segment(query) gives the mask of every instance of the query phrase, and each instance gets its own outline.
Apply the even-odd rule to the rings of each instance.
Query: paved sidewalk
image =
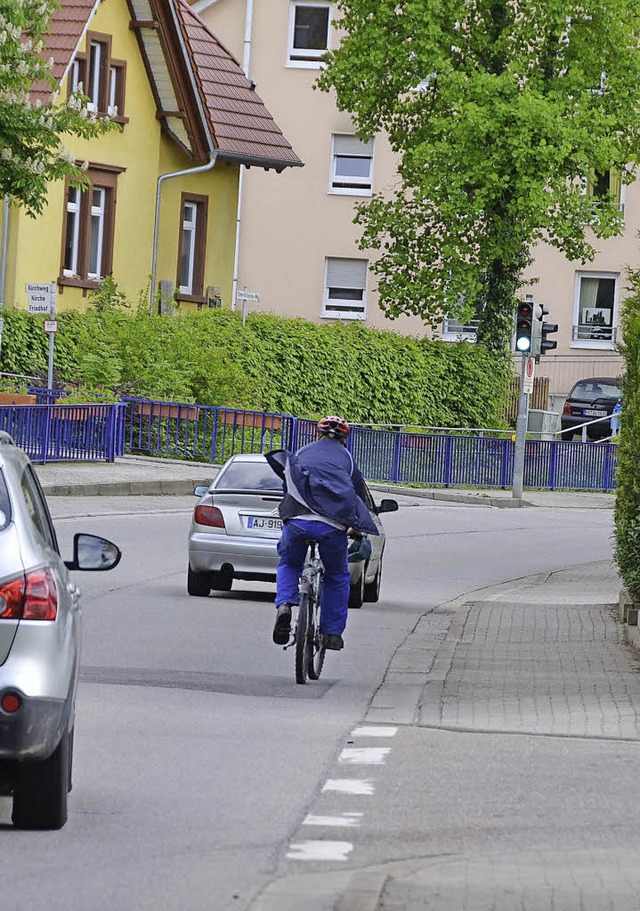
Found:
[[[173,495],[190,494],[195,486],[209,483],[218,469],[211,464],[146,457],[126,456],[113,462],[90,462],[50,463],[34,466],[47,496],[144,495]],[[533,506],[576,508],[613,508],[615,497],[612,493],[551,491],[525,491],[521,500],[513,498],[510,490],[476,490],[408,488],[372,483],[371,488],[379,492],[402,493],[421,498],[478,506],[507,508]]]
[[[392,788],[407,816],[416,797],[433,787],[422,750],[410,750],[421,730],[439,738],[457,731],[461,750],[470,749],[470,736],[524,735],[536,743],[535,756],[547,749],[568,775],[580,776],[581,756],[590,741],[602,743],[603,757],[624,751],[633,765],[640,738],[640,680],[638,657],[625,643],[623,627],[616,619],[620,582],[611,560],[509,582],[445,604],[424,617],[398,650],[363,720],[363,725],[396,726],[405,746],[401,754],[402,781],[394,778],[393,770],[378,772],[380,790]],[[523,824],[521,845],[502,852],[490,843],[477,853],[465,846],[461,831],[452,830],[447,843],[438,840],[446,830],[433,810],[421,833],[422,859],[408,840],[405,860],[348,870],[319,871],[284,863],[279,878],[270,883],[250,906],[251,911],[520,911],[634,911],[640,907],[640,868],[634,854],[635,844],[618,837],[615,822],[607,828],[605,815],[571,836],[574,844],[540,843],[533,823],[528,845]],[[534,802],[535,814],[550,813],[560,827],[566,826],[563,814],[581,806],[585,800],[568,793],[566,806],[544,807]],[[308,811],[320,819],[328,812],[322,792]],[[591,768],[592,780],[601,782],[603,810],[607,807],[602,765]],[[315,838],[337,838],[335,829],[315,834]],[[462,776],[462,753],[451,769]],[[376,772],[368,767],[366,776],[376,788]],[[532,773],[534,767],[513,773],[517,779]],[[415,817],[407,819],[407,828],[415,834]],[[292,842],[303,840],[304,833],[292,833]],[[464,787],[464,781],[455,779],[455,787]]]

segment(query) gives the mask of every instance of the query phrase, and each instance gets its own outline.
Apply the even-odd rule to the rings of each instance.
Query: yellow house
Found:
[[[57,284],[57,310],[86,309],[88,292],[110,274],[129,299],[143,297],[156,308],[160,287],[184,309],[231,305],[240,165],[278,171],[302,165],[238,63],[183,0],[63,0],[52,20],[48,46],[62,98],[81,83],[91,110],[117,120],[118,129],[90,141],[66,136],[68,150],[77,162],[86,162],[89,186],[82,192],[61,181],[50,186],[46,211],[35,220],[5,199],[0,252],[0,303],[27,308],[27,284]]]

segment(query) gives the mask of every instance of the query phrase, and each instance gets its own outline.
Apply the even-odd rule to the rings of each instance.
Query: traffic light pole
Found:
[[[525,379],[528,356],[524,353],[522,357],[519,408],[516,429],[516,436],[513,471],[512,498],[522,498],[523,484],[526,436],[528,420],[529,393],[525,391]]]

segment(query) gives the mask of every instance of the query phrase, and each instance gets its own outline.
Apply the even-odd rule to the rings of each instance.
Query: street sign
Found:
[[[535,368],[535,357],[528,357],[525,363],[525,367],[523,379],[523,391],[530,394],[533,393]]]
[[[28,312],[34,314],[50,314],[52,310],[52,284],[47,284],[27,283],[25,287],[27,292]]]
[[[43,324],[44,331],[47,333],[54,333],[58,331],[58,320],[54,319],[50,320],[45,320]]]
[[[237,291],[236,295],[237,299],[247,301],[260,302],[260,294],[256,292],[247,291],[246,289],[242,289]]]

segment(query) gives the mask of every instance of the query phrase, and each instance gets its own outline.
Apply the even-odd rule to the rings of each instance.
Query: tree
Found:
[[[62,138],[65,133],[90,138],[117,126],[114,122],[88,112],[85,97],[79,91],[60,101],[58,87],[52,75],[52,62],[46,59],[46,36],[51,18],[57,5],[53,0],[0,0],[0,194],[9,196],[34,217],[42,211],[45,203],[48,183],[68,176],[77,186],[86,182],[83,166],[76,164],[72,155],[63,147]],[[44,104],[38,99],[32,101],[30,91],[44,85],[51,90],[50,100]]]
[[[595,254],[591,239],[622,232],[622,214],[607,195],[590,191],[605,174],[629,184],[640,156],[640,0],[338,0],[342,46],[329,53],[317,84],[324,90],[336,89],[338,108],[352,112],[358,135],[365,139],[385,130],[399,159],[399,185],[390,196],[377,195],[357,208],[356,222],[364,226],[360,246],[381,252],[372,269],[377,273],[382,306],[390,316],[413,312],[435,326],[446,315],[467,319],[479,310],[478,340],[499,351],[508,352],[516,294],[534,242],[549,242],[574,260],[589,261]]]

